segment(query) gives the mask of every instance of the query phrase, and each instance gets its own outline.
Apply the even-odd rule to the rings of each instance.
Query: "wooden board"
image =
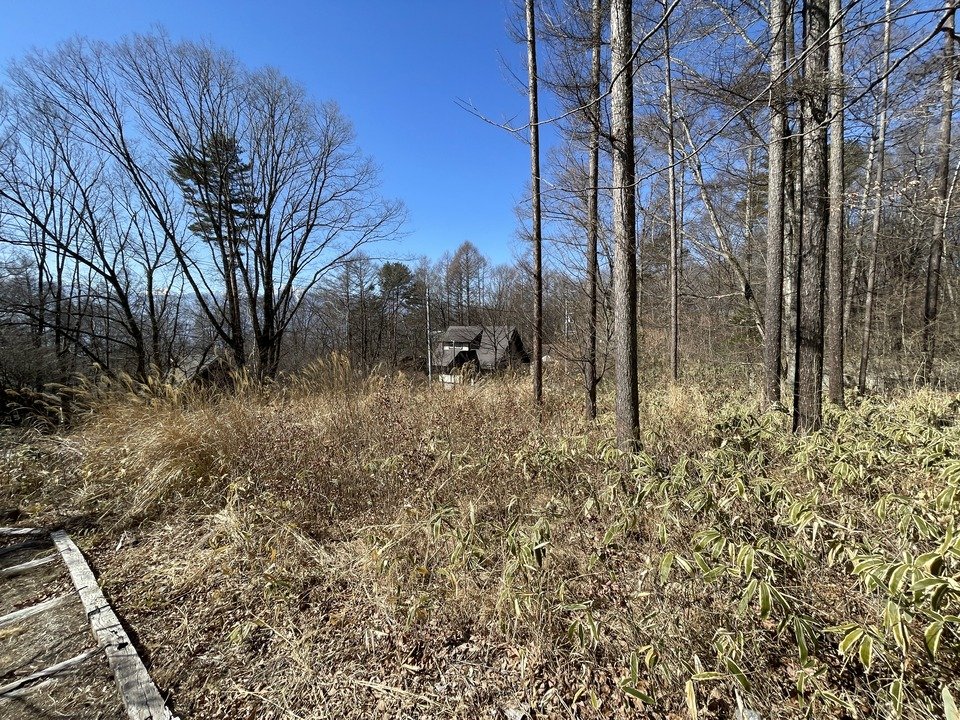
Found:
[[[50,563],[56,560],[58,555],[52,554],[9,567],[0,569],[0,577],[9,577],[23,573],[33,569]]]
[[[26,550],[39,550],[48,547],[49,543],[38,537],[14,544],[0,548],[0,558]]]
[[[98,652],[99,648],[93,648],[67,660],[55,664],[40,671],[19,679],[0,687],[0,697],[11,697],[16,696],[17,692],[25,688],[34,688],[52,677],[73,669],[94,654]]]
[[[24,620],[64,604],[71,599],[72,595],[61,595],[10,613],[0,617],[0,627],[18,623]]]
[[[104,596],[90,568],[76,544],[61,530],[50,535],[63,558],[86,611],[95,637],[105,653],[119,689],[124,706],[132,720],[177,720],[169,710],[118,618]]]

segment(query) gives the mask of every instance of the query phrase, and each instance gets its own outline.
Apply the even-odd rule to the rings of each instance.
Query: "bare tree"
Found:
[[[533,259],[534,299],[533,384],[534,403],[538,406],[542,405],[543,307],[542,230],[539,128],[539,113],[537,65],[535,5],[534,0],[526,0],[526,18],[529,112],[530,116],[529,135],[531,158],[531,178],[532,194],[531,199]]]
[[[936,339],[935,334],[935,324],[939,311],[939,292],[941,268],[945,232],[948,221],[947,209],[950,169],[950,150],[953,116],[953,90],[955,70],[954,49],[954,18],[956,6],[955,0],[951,0],[948,5],[948,17],[944,27],[943,67],[942,82],[940,135],[935,187],[936,194],[933,233],[928,256],[925,291],[922,335],[923,361],[923,377],[925,382],[930,382],[933,377]]]
[[[678,210],[676,164],[675,122],[672,71],[672,60],[670,40],[670,20],[667,0],[664,0],[664,78],[666,113],[668,198],[669,212],[669,260],[668,264],[669,280],[669,331],[668,335],[670,376],[673,382],[678,382],[680,374],[680,347],[679,292],[681,253],[681,231]]]
[[[844,169],[844,157],[845,143],[844,133],[843,12],[841,0],[829,0],[830,23],[829,36],[829,69],[830,77],[829,100],[830,122],[829,177],[829,213],[827,243],[828,284],[827,293],[828,316],[826,346],[829,399],[840,406],[844,405],[843,313],[844,229],[846,215]]]
[[[748,307],[759,336],[763,337],[764,332],[762,312],[746,271],[735,249],[730,235],[721,219],[715,203],[709,191],[709,187],[703,172],[701,157],[686,119],[681,117],[678,121],[684,132],[688,147],[687,155],[695,183],[699,191],[700,197],[717,241],[717,248],[698,242],[699,248],[709,250],[720,257],[726,262],[739,284],[741,296]],[[679,253],[679,242],[677,249]]]
[[[827,0],[807,0],[804,4],[804,69],[802,103],[803,130],[802,149],[802,214],[797,275],[797,331],[793,423],[795,431],[807,432],[819,429],[822,421],[822,386],[823,370],[825,257],[828,215],[827,156],[827,91],[828,45],[825,41],[830,26]]]
[[[477,247],[471,241],[463,241],[449,259],[442,263],[444,279],[450,295],[448,299],[451,321],[455,317],[457,323],[469,325],[479,321],[484,291],[484,280],[489,263]]]
[[[863,245],[866,229],[865,219],[869,206],[870,194],[875,166],[876,132],[872,132],[868,147],[865,175],[860,199],[859,214],[860,221],[856,233],[857,240],[844,287],[845,296],[842,325],[845,330],[844,335],[844,343],[848,342],[850,323],[854,300],[856,282],[858,278],[863,255]]]
[[[783,307],[784,201],[786,146],[785,138],[786,128],[785,54],[786,50],[785,5],[784,0],[771,0],[769,21],[771,42],[770,63],[770,123],[768,145],[768,211],[764,337],[764,378],[765,398],[768,403],[778,403],[781,397]]]
[[[65,118],[45,106],[30,84],[19,84],[17,142],[10,143],[0,161],[0,192],[13,223],[6,241],[29,250],[36,260],[37,300],[22,305],[22,314],[36,318],[39,345],[48,328],[52,331],[55,350],[64,372],[69,368],[66,359],[74,350],[107,372],[129,371],[141,382],[154,372],[166,373],[172,361],[172,347],[178,332],[179,304],[170,297],[169,289],[177,287],[178,272],[170,267],[172,259],[123,179],[113,174],[109,163],[94,152]]]
[[[611,95],[613,179],[614,288],[613,293],[615,333],[616,423],[619,448],[627,453],[634,449],[639,430],[639,409],[637,363],[637,308],[635,173],[634,156],[632,28],[633,21],[632,0],[611,0]]]
[[[883,204],[883,198],[886,150],[886,138],[888,121],[889,87],[888,73],[890,64],[892,18],[890,0],[886,0],[883,36],[883,57],[881,67],[881,80],[880,95],[877,106],[876,127],[876,138],[873,149],[875,162],[873,193],[874,199],[867,265],[866,292],[857,389],[860,395],[866,392],[868,365],[870,356],[875,302],[876,273]]]
[[[597,418],[597,333],[598,311],[598,238],[600,230],[599,209],[599,194],[600,172],[599,154],[601,123],[600,106],[602,13],[600,0],[593,0],[591,18],[591,63],[590,90],[592,95],[589,116],[590,127],[589,148],[587,257],[588,309],[587,348],[585,366],[585,416],[589,421]]]
[[[196,305],[219,339],[234,352],[238,365],[246,360],[243,337],[249,325],[256,347],[258,372],[270,377],[278,370],[284,334],[306,294],[324,275],[365,244],[396,235],[405,216],[401,204],[383,200],[377,193],[377,174],[373,163],[357,151],[351,126],[334,104],[315,104],[306,99],[303,90],[274,71],[248,72],[230,55],[203,44],[175,43],[163,34],[132,37],[116,45],[73,40],[51,54],[35,53],[17,67],[15,75],[43,103],[70,122],[136,193],[138,206],[173,252]],[[227,138],[248,155],[251,207],[244,223],[225,232],[223,244],[207,242],[189,225],[182,188],[169,175],[171,159],[194,157],[215,137]],[[243,318],[238,318],[239,297],[247,303]],[[235,271],[240,287],[227,288]]]

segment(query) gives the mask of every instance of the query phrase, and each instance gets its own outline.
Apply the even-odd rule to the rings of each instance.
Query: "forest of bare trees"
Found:
[[[581,287],[583,326],[590,327],[591,241],[591,187],[599,191],[606,220],[600,252],[609,270],[607,302],[613,309],[611,353],[616,359],[618,436],[628,446],[636,432],[634,359],[641,356],[668,380],[703,372],[706,365],[762,369],[767,402],[790,401],[796,431],[816,429],[821,423],[824,395],[842,405],[846,388],[860,392],[922,383],[957,384],[955,290],[957,265],[956,218],[950,207],[960,164],[951,149],[954,65],[953,6],[917,3],[776,2],[765,7],[719,2],[662,4],[611,1],[607,12],[586,2],[543,2],[543,44],[550,48],[547,81],[557,103],[551,122],[562,139],[546,163],[553,260]],[[588,59],[596,42],[590,17],[607,18],[599,43],[607,57],[600,89],[593,90]],[[599,127],[602,174],[592,174],[591,124]],[[581,362],[589,368],[593,348],[587,331]]]
[[[450,238],[457,251],[435,258],[410,258],[403,253],[404,207],[379,193],[376,166],[357,149],[349,121],[335,104],[316,102],[276,70],[249,70],[229,53],[204,43],[176,42],[160,32],[108,43],[78,39],[22,57],[9,68],[0,93],[0,379],[5,387],[37,387],[95,373],[169,377],[217,356],[266,378],[337,350],[367,369],[379,363],[421,372],[426,366],[428,296],[434,330],[456,323],[518,325],[527,345],[583,375],[585,416],[595,417],[597,383],[615,375],[621,441],[635,436],[638,372],[674,381],[723,367],[755,379],[770,403],[789,402],[800,431],[819,426],[824,395],[841,404],[845,392],[919,383],[958,385],[958,216],[954,195],[960,171],[960,153],[953,152],[954,7],[923,3],[770,0],[768,6],[705,0],[688,3],[632,0],[530,0],[515,7],[514,34],[526,44],[530,123],[513,131],[531,144],[532,191],[517,210],[523,226],[516,262],[496,265],[467,238]]]

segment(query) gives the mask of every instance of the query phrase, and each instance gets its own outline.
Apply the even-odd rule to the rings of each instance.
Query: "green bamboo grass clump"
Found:
[[[850,411],[831,411],[828,430],[803,439],[788,434],[786,416],[737,405],[720,408],[720,419],[697,433],[687,451],[676,454],[669,436],[650,429],[644,442],[659,451],[638,453],[632,483],[624,488],[614,444],[585,436],[531,452],[515,451],[512,461],[530,477],[555,476],[557,491],[496,504],[474,500],[432,508],[421,516],[422,533],[411,534],[410,525],[371,539],[381,571],[392,577],[399,606],[409,623],[428,616],[432,608],[466,598],[507,636],[596,664],[618,679],[618,689],[647,709],[677,710],[696,716],[724,703],[812,717],[845,716],[943,717],[948,679],[960,676],[960,526],[960,432],[956,399],[920,394],[893,402],[866,400]],[[575,690],[602,715],[603,699],[586,683]]]

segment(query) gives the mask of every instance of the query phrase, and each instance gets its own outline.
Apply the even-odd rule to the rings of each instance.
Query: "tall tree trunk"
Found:
[[[771,404],[779,402],[781,397],[783,314],[784,248],[784,190],[786,182],[786,116],[785,39],[786,29],[784,20],[785,8],[784,0],[770,0],[770,33],[771,39],[770,68],[771,81],[770,110],[771,114],[768,145],[768,203],[766,284],[764,330],[764,386],[766,403]]]
[[[228,316],[229,333],[228,344],[233,353],[234,366],[239,369],[244,367],[246,360],[245,342],[242,322],[241,305],[236,254],[226,241],[221,241],[224,270],[226,301],[226,308]]]
[[[845,297],[842,325],[845,330],[849,328],[856,285],[858,280],[860,264],[862,260],[863,250],[863,243],[866,232],[867,213],[874,169],[875,169],[876,132],[872,132],[867,156],[866,173],[860,207],[857,240],[846,283],[844,287]],[[844,343],[848,341],[849,333],[844,332]]]
[[[666,123],[668,146],[668,171],[669,235],[669,304],[670,308],[669,351],[670,377],[673,382],[679,381],[680,356],[679,327],[679,296],[680,258],[681,254],[675,165],[676,155],[672,77],[672,64],[670,40],[670,25],[667,0],[664,0],[665,19],[664,24],[665,81]]]
[[[47,289],[45,283],[47,271],[46,260],[46,238],[42,237],[39,243],[39,250],[35,252],[37,273],[37,279],[36,302],[37,314],[35,326],[31,329],[34,334],[33,345],[38,348],[42,346],[46,327],[46,297]],[[59,332],[61,325],[59,317],[55,317],[55,333]],[[55,352],[59,349],[59,343],[54,343]]]
[[[700,197],[717,239],[719,249],[709,248],[725,260],[729,268],[739,281],[743,298],[752,314],[759,335],[763,338],[763,315],[745,270],[736,253],[731,239],[711,197],[703,172],[700,156],[685,118],[681,117],[678,122],[684,132],[689,149],[688,158],[694,181],[698,188]],[[722,293],[722,289],[718,288],[718,295]],[[680,210],[682,218],[682,205]]]
[[[744,197],[743,247],[745,256],[745,274],[748,284],[753,288],[754,247],[753,243],[754,203],[754,185],[755,155],[754,146],[747,147],[746,158],[746,171]]]
[[[600,123],[601,41],[602,23],[601,0],[593,0],[592,19],[591,105],[588,115],[590,126],[589,154],[588,223],[587,267],[589,316],[585,373],[585,417],[589,422],[597,417],[596,395],[597,381],[597,332],[598,310],[598,247],[599,225],[599,163]]]
[[[230,302],[231,326],[231,334],[234,353],[234,360],[236,368],[243,368],[246,363],[246,354],[245,343],[239,296],[239,285],[234,278],[230,284],[230,292],[232,298]]]
[[[358,297],[360,317],[360,364],[365,370],[368,369],[368,320],[367,316],[366,285],[366,281],[364,275],[363,264],[358,267],[359,273],[359,293]]]
[[[947,303],[951,309],[951,313],[955,326],[960,320],[960,313],[956,301],[956,295],[954,287],[955,283],[951,283],[949,278],[944,278],[944,287]],[[947,196],[944,215],[949,217],[951,211],[953,206],[953,200],[956,194],[957,185],[960,180],[960,164],[957,164],[954,171]],[[948,268],[951,267],[952,259],[949,249],[944,244],[941,263],[948,263]]]
[[[786,223],[784,246],[784,312],[786,316],[784,325],[787,330],[785,340],[785,375],[792,389],[796,382],[797,310],[798,255],[802,228],[802,151],[803,121],[802,114],[798,110],[791,126],[790,108],[788,104],[787,140],[786,147],[787,154],[785,188]],[[787,3],[787,11],[784,17],[784,28],[786,43],[786,66],[796,72],[797,59],[803,57],[803,37],[799,50],[796,46],[796,33],[795,4],[792,0]],[[798,104],[794,89],[800,83],[794,83],[788,72],[790,102]]]
[[[632,53],[632,0],[611,0],[611,101],[613,176],[614,294],[616,411],[617,443],[622,451],[631,452],[635,449],[639,428],[637,358],[636,261],[636,225]]]
[[[534,0],[526,0],[526,9],[530,127],[529,136],[531,152],[532,213],[534,296],[533,385],[534,402],[538,406],[542,405],[542,338],[543,334],[542,303],[543,290],[542,285],[542,236],[539,130],[535,15]]]
[[[829,36],[830,90],[829,100],[831,117],[830,122],[829,179],[829,218],[827,244],[828,281],[827,296],[828,310],[827,351],[828,395],[830,401],[842,407],[844,403],[843,314],[844,229],[845,222],[844,175],[844,119],[843,58],[844,54],[842,0],[829,0],[830,22]]]
[[[825,41],[829,25],[827,0],[806,0],[804,7],[804,89],[802,101],[803,132],[802,147],[802,210],[801,233],[798,256],[796,357],[795,366],[793,425],[796,432],[810,432],[820,428],[822,420],[822,387],[823,369],[825,256],[828,216],[827,159],[827,87],[828,47]]]
[[[887,77],[890,61],[892,15],[890,0],[886,0],[885,8],[884,37],[880,98],[877,106],[875,155],[876,167],[874,175],[874,203],[871,221],[871,232],[867,265],[866,292],[863,327],[857,389],[859,394],[865,394],[872,336],[875,299],[876,269],[879,247],[879,237],[883,208],[882,198],[885,166],[885,142],[887,127],[887,114],[889,99],[889,85]]]
[[[930,383],[933,377],[935,353],[935,324],[939,310],[939,291],[941,260],[947,221],[947,200],[949,180],[950,146],[953,114],[954,52],[954,39],[953,35],[956,0],[951,0],[948,7],[949,16],[944,28],[944,60],[942,90],[940,135],[936,182],[936,210],[927,268],[923,322],[922,345],[924,358],[923,371],[924,382]]]

